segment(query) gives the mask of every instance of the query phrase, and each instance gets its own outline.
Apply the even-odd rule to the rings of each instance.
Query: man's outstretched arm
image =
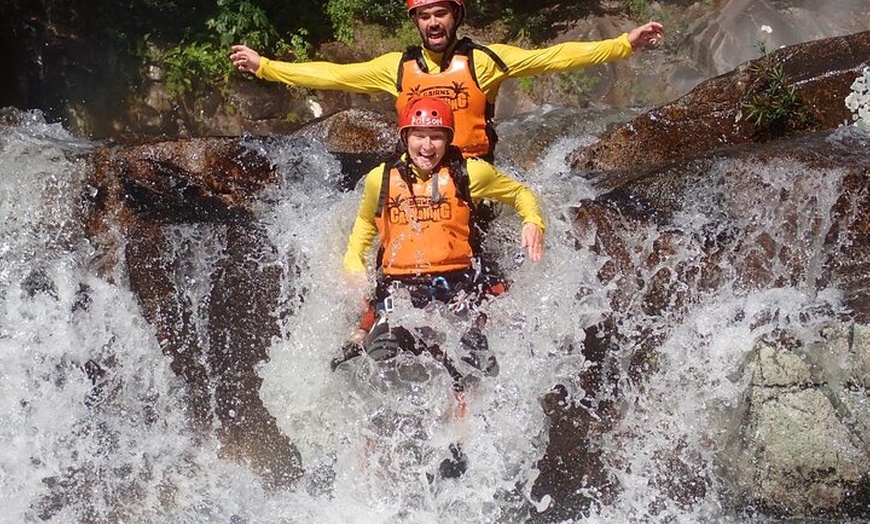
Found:
[[[241,45],[233,45],[230,59],[235,67],[241,71],[253,74],[265,80],[281,82],[289,85],[314,89],[335,90],[363,93],[386,92],[396,97],[395,77],[401,53],[389,53],[365,62],[345,64],[337,64],[323,61],[294,63],[268,59],[247,46]]]

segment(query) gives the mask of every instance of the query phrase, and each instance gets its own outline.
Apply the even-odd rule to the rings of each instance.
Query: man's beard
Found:
[[[425,33],[421,32],[421,37],[424,48],[435,53],[443,53],[449,49],[456,40],[456,31],[454,27],[453,31],[445,32],[445,38],[442,39],[437,46],[430,45],[429,38]]]

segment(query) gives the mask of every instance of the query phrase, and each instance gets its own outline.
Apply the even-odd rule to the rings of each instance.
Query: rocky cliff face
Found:
[[[587,361],[597,363],[582,374],[596,376],[598,393],[609,399],[614,383],[607,379],[608,356],[631,346],[631,375],[638,381],[657,380],[667,359],[659,345],[670,338],[672,326],[680,326],[705,295],[727,286],[739,295],[770,289],[797,288],[843,290],[847,308],[818,341],[808,345],[795,333],[783,333],[761,343],[748,357],[750,364],[734,369],[729,382],[748,385],[742,401],[726,410],[720,422],[733,430],[732,441],[720,459],[722,480],[733,488],[734,508],[759,508],[762,512],[779,515],[866,514],[868,438],[865,379],[868,348],[861,335],[870,321],[868,268],[870,264],[866,226],[869,217],[867,137],[859,134],[832,141],[826,132],[760,145],[734,147],[676,159],[660,167],[602,173],[592,181],[605,191],[597,198],[581,202],[575,209],[575,234],[582,248],[600,254],[605,262],[598,271],[599,282],[608,286],[615,316],[609,322],[589,328],[583,351]],[[613,407],[605,403],[595,409],[557,401],[545,404],[551,408],[550,445],[537,488],[579,506],[590,501],[577,496],[595,482],[604,500],[614,489],[614,479],[601,477],[600,456],[589,451],[613,421]],[[691,504],[711,487],[709,480],[694,476],[693,461],[676,451],[667,460],[674,475],[658,479],[677,504]],[[631,323],[638,315],[659,319],[654,328],[626,337],[615,326]],[[768,175],[773,169],[792,174],[777,182]],[[676,217],[693,217],[694,227],[686,229]]]

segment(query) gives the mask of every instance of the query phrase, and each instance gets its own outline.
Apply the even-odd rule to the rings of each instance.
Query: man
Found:
[[[401,288],[409,292],[413,307],[426,307],[436,301],[456,314],[466,316],[485,299],[502,291],[504,286],[490,275],[481,273],[474,267],[473,226],[475,204],[483,199],[490,199],[513,207],[523,220],[519,243],[531,261],[538,262],[542,259],[544,223],[535,197],[527,187],[499,171],[487,161],[464,158],[457,148],[450,146],[455,127],[451,109],[442,99],[423,96],[410,102],[399,117],[399,134],[405,151],[398,157],[371,170],[364,179],[364,194],[352,229],[344,259],[345,271],[356,281],[364,281],[367,254],[376,237],[380,242],[377,285],[369,310],[360,323],[356,339],[333,364],[334,368],[364,351],[376,359],[392,358],[400,348],[415,351],[428,350],[443,363],[457,382],[462,377],[440,349],[422,343],[407,331],[390,328],[385,322],[391,308],[393,292]],[[488,347],[479,322],[462,340],[470,351],[486,351]],[[494,359],[471,355],[467,363],[493,373]]]
[[[453,145],[458,146],[466,157],[478,157],[492,160],[496,139],[493,123],[494,107],[500,86],[506,79],[552,72],[568,71],[628,57],[634,51],[659,42],[663,31],[662,23],[650,22],[616,38],[597,42],[567,42],[543,49],[527,50],[503,44],[479,45],[467,38],[457,39],[457,30],[466,15],[462,0],[407,0],[408,13],[420,33],[422,46],[408,49],[405,53],[388,53],[367,62],[338,65],[326,62],[289,63],[270,60],[244,45],[232,46],[231,60],[236,68],[270,81],[278,81],[297,86],[318,89],[333,89],[363,93],[386,92],[396,97],[396,107],[399,115],[409,102],[421,96],[436,96],[448,102],[453,110],[456,121],[456,134]]]

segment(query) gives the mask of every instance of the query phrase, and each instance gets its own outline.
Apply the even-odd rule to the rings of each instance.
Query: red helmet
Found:
[[[465,9],[462,0],[407,0],[407,10],[410,17],[412,15],[412,11],[416,8],[447,1],[450,1],[457,5],[458,9],[457,21],[457,25],[461,24],[465,14]]]
[[[406,106],[398,121],[400,134],[406,129],[413,127],[431,127],[448,129],[451,141],[454,133],[454,120],[452,111],[449,105],[444,100],[434,97],[424,97],[412,100]]]

